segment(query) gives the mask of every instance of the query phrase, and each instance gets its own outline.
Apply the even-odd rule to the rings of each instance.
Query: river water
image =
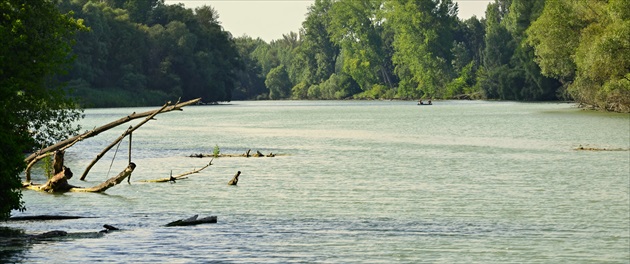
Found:
[[[210,106],[188,106],[183,111],[159,115],[133,134],[131,159],[137,164],[131,184],[123,183],[102,194],[72,193],[53,195],[24,190],[27,211],[12,216],[47,214],[77,215],[94,217],[76,220],[0,223],[32,233],[59,230],[88,234],[3,248],[0,262],[57,263],[73,262],[228,263],[511,263],[630,263],[630,115],[582,111],[570,104],[467,101],[437,101],[431,106],[418,106],[412,101],[259,101]],[[66,154],[66,164],[76,172],[71,184],[91,187],[118,173],[126,166],[128,141],[123,141],[117,152],[111,151],[94,167],[84,183],[77,178],[96,154],[129,126],[125,125],[74,145]],[[175,183],[140,183],[135,181],[166,177],[204,166],[211,158],[189,158],[190,154],[211,154],[216,145],[223,154],[240,154],[248,150],[279,154],[272,158],[221,157],[205,170]],[[88,130],[129,114],[156,108],[87,109],[82,126]],[[205,216],[216,215],[219,223],[184,227],[163,227],[166,223],[194,215]],[[91,235],[107,223],[124,230],[99,237]],[[243,171],[237,187],[226,185],[236,171]],[[613,149],[617,151],[576,151],[578,146]],[[45,181],[40,175],[34,181]]]

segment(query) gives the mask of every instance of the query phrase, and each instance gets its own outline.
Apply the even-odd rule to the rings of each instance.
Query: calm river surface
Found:
[[[261,102],[237,102],[215,106],[189,106],[182,111],[159,115],[133,134],[132,160],[137,164],[130,186],[126,182],[101,194],[72,193],[54,195],[23,191],[27,212],[14,212],[13,216],[45,214],[81,215],[95,217],[77,220],[0,223],[30,233],[39,233],[56,229],[71,232],[97,232],[106,223],[124,230],[96,238],[62,239],[3,249],[0,262],[56,263],[73,262],[100,262],[200,263],[209,262],[250,263],[320,262],[331,263],[630,263],[630,115],[580,111],[571,104],[464,101],[438,101],[432,106],[417,106],[415,102],[349,101],[265,101]],[[124,140],[109,171],[114,151],[102,159],[82,183],[78,177],[94,156],[127,128],[128,124],[74,145],[66,154],[66,163],[76,174],[70,183],[81,186],[93,186],[118,173],[126,166],[128,141]],[[189,158],[191,154],[202,153],[211,154],[216,145],[225,154],[239,154],[249,150],[280,154],[273,158],[218,158],[205,171],[174,183],[141,183],[133,181],[166,177],[204,166],[211,158]],[[129,114],[156,108],[118,108],[114,109],[88,109],[82,124],[84,129],[91,129]],[[219,223],[185,227],[163,227],[165,223],[195,215],[203,216],[216,215]],[[226,186],[228,182],[239,169],[242,173],[238,186]],[[620,151],[575,151],[579,145]],[[36,176],[35,182],[43,182],[42,176]]]

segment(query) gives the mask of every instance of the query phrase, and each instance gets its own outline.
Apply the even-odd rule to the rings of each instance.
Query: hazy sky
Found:
[[[286,34],[292,31],[297,32],[305,18],[307,12],[307,8],[314,3],[314,0],[164,0],[168,4],[183,3],[188,8],[193,8],[205,5],[212,6],[219,14],[219,20],[225,31],[231,32],[234,37],[245,35],[255,38],[259,37],[267,42],[277,39],[282,38],[282,34]],[[479,18],[483,17],[488,3],[495,1],[493,0],[453,0],[459,4],[459,18],[466,19],[474,15]]]

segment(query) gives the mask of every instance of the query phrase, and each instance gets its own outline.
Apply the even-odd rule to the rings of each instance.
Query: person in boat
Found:
[[[420,100],[419,98],[418,105],[423,105],[424,104],[421,98]]]
[[[432,102],[430,98],[428,101],[428,105],[432,105]]]

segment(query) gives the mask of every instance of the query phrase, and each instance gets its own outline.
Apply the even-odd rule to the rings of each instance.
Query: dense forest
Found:
[[[59,77],[85,106],[108,106],[160,104],[166,100],[203,97],[205,102],[254,99],[395,99],[441,98],[539,101],[544,100],[575,100],[581,104],[616,111],[630,112],[630,9],[626,0],[601,1],[597,0],[498,0],[488,5],[484,19],[472,18],[461,21],[457,16],[459,6],[451,0],[318,0],[310,7],[299,32],[289,32],[280,39],[267,42],[245,36],[234,38],[222,28],[218,14],[212,7],[206,6],[192,10],[181,5],[166,5],[163,0],[61,0],[58,5],[62,13],[70,12],[90,30],[77,33],[73,52],[75,59],[67,74]]]

